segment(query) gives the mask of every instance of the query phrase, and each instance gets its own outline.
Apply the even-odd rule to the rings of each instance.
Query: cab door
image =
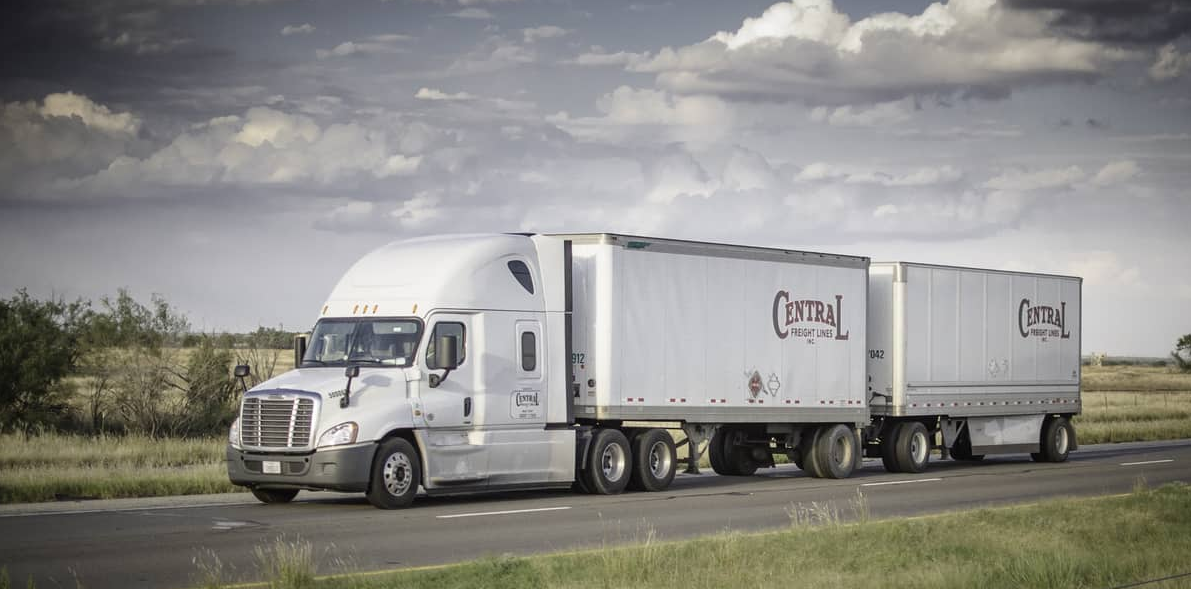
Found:
[[[482,350],[477,350],[472,341],[473,329],[476,319],[473,315],[452,313],[433,313],[427,319],[427,335],[419,363],[424,375],[418,390],[420,415],[415,417],[416,422],[424,429],[425,485],[428,489],[450,487],[482,486],[488,478],[488,457],[486,447],[473,430],[474,401],[481,385],[478,371]],[[448,372],[438,369],[431,369],[436,352],[435,347],[439,337],[445,335],[456,336],[456,357],[459,362],[458,367]]]

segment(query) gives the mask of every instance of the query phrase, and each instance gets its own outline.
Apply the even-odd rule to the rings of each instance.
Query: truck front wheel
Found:
[[[630,448],[627,438],[617,429],[599,429],[594,435],[583,476],[582,486],[592,493],[609,495],[622,493],[630,480]]]
[[[421,468],[419,456],[411,443],[403,438],[391,438],[381,443],[375,455],[372,468],[371,479],[366,496],[369,502],[374,506],[381,509],[396,509],[408,507],[414,500],[420,482]]]

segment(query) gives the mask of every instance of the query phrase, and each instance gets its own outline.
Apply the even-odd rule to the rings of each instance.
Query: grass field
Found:
[[[821,514],[815,517],[792,517],[790,530],[760,534],[725,534],[686,541],[662,542],[647,531],[633,545],[553,555],[525,557],[494,555],[476,562],[404,571],[365,574],[347,572],[319,578],[316,573],[342,571],[345,564],[313,550],[307,541],[282,538],[258,549],[258,573],[266,581],[255,586],[282,589],[616,588],[685,589],[732,587],[767,588],[803,587],[830,588],[878,587],[937,588],[1106,588],[1182,575],[1150,586],[1164,588],[1191,587],[1191,533],[1191,487],[1176,484],[1149,491],[1142,486],[1129,495],[1086,499],[1058,499],[1032,505],[978,510],[907,519],[867,521],[864,510],[854,510],[855,502],[843,506],[791,505],[790,513]],[[196,582],[205,589],[227,587],[223,568],[209,557],[196,560]]]
[[[189,440],[124,437],[92,438],[56,435],[36,436],[28,440],[16,435],[0,437],[0,503],[50,501],[60,498],[90,497],[105,498],[227,492],[238,489],[227,482],[223,462],[225,441],[221,438]],[[1191,438],[1191,376],[1156,367],[1116,366],[1108,367],[1084,367],[1083,414],[1074,419],[1079,442],[1085,444],[1113,442]],[[279,371],[288,369],[287,354],[281,354]]]

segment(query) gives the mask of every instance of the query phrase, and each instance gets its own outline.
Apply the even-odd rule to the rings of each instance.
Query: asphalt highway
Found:
[[[199,581],[193,558],[213,551],[236,581],[255,580],[254,549],[279,537],[312,541],[322,574],[333,572],[344,564],[357,571],[447,563],[493,555],[565,551],[646,539],[676,539],[727,531],[757,531],[790,526],[789,509],[800,503],[836,501],[844,518],[858,488],[866,496],[872,518],[886,518],[1036,501],[1047,498],[1116,494],[1130,491],[1141,477],[1152,487],[1171,481],[1191,481],[1191,440],[1084,446],[1063,464],[1035,464],[1026,455],[994,456],[979,464],[935,460],[922,475],[886,474],[879,462],[870,460],[848,480],[813,480],[791,465],[761,471],[757,476],[744,478],[680,474],[667,492],[593,496],[560,491],[523,492],[450,498],[420,498],[413,508],[400,511],[378,511],[357,495],[304,492],[290,505],[260,505],[248,494],[0,506],[0,566],[6,566],[16,587],[32,574],[39,588],[127,589],[145,587],[188,587]]]

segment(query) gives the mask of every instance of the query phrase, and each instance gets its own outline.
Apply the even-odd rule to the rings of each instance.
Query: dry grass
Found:
[[[1082,371],[1082,391],[1089,392],[1175,391],[1191,392],[1191,373],[1181,373],[1169,367],[1159,367],[1132,365],[1122,365],[1118,366],[1083,366]]]

